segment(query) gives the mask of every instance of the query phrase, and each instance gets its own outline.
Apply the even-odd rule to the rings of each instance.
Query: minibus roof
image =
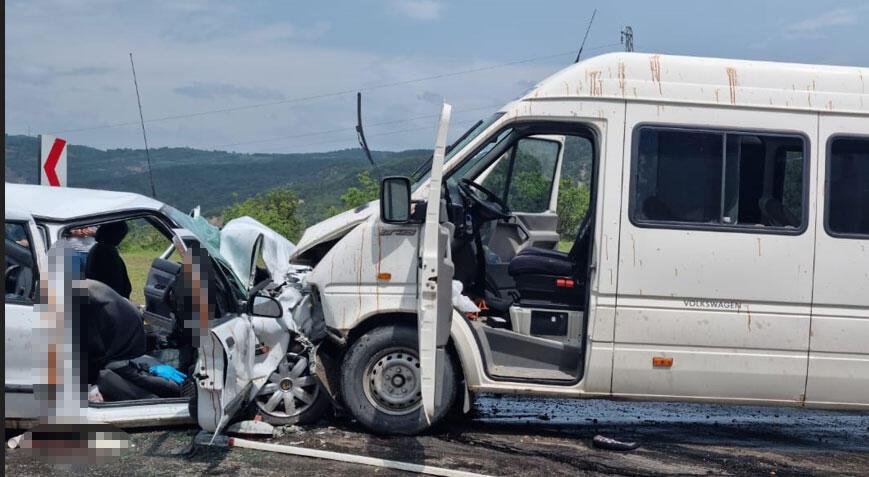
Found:
[[[869,113],[869,70],[865,67],[847,67],[677,56],[637,53],[611,53],[590,58],[565,68],[537,84],[520,101],[541,101],[579,99],[611,99],[657,103],[681,103],[731,106],[770,109],[800,110],[865,114]]]

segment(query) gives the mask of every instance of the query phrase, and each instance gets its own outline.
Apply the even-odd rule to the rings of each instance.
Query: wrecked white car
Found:
[[[138,306],[147,345],[143,356],[123,362],[138,371],[130,380],[129,374],[112,374],[111,365],[99,370],[99,386],[92,388],[86,414],[88,420],[128,427],[184,423],[197,416],[204,429],[213,431],[226,425],[231,417],[259,415],[272,425],[315,422],[330,404],[312,373],[314,343],[323,336],[323,327],[312,314],[299,277],[307,269],[288,264],[295,245],[263,225],[247,216],[228,222],[221,231],[196,214],[190,216],[158,201],[137,194],[68,188],[54,188],[6,183],[5,188],[5,248],[6,252],[5,293],[5,414],[7,427],[17,426],[40,416],[40,407],[33,394],[44,354],[48,352],[34,336],[40,317],[40,279],[46,281],[55,271],[49,265],[49,249],[63,246],[72,250],[64,264],[72,278],[100,277],[113,287],[115,300],[127,298]],[[143,284],[128,279],[126,267],[106,258],[123,240],[118,240],[105,252],[106,231],[119,225],[136,233],[148,233],[165,243],[165,253],[135,258],[148,268]],[[208,290],[208,321],[204,338],[195,339],[190,329],[195,303],[179,288],[184,276],[181,255],[188,247],[197,247],[207,259],[198,264]],[[174,381],[148,370],[161,366]]]

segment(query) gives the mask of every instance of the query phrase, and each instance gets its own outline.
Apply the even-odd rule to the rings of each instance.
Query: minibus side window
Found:
[[[483,182],[485,187],[499,196],[513,212],[538,213],[545,212],[549,206],[552,187],[560,146],[558,142],[527,137],[520,139],[516,145],[503,155]]]
[[[564,145],[563,162],[561,168],[557,205],[558,222],[557,231],[560,237],[559,248],[563,250],[570,250],[578,233],[578,228],[587,214],[590,202],[594,149],[593,143],[589,138],[580,136],[566,136]]]
[[[804,228],[806,222],[803,204],[805,199],[805,141],[799,136],[665,128],[641,127],[636,135],[632,183],[631,220],[641,224],[682,224],[694,228],[749,228],[753,230],[782,229],[796,232]]]
[[[858,138],[836,137],[830,143],[827,168],[828,172],[826,199],[827,206],[826,217],[826,227],[829,234],[836,236],[869,238],[869,138]]]
[[[721,134],[687,131],[663,131],[644,129],[640,135],[635,192],[637,218],[642,220],[705,223],[717,223],[720,213],[723,143]]]

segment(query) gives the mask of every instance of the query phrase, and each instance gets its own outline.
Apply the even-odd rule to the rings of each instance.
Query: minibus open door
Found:
[[[449,247],[451,230],[442,223],[447,221],[445,204],[442,198],[443,166],[451,106],[445,103],[440,114],[432,163],[425,220],[420,251],[420,265],[418,279],[418,317],[421,396],[424,413],[428,422],[432,422],[437,411],[436,406],[441,400],[439,383],[443,382],[446,347],[450,334],[452,307],[452,281],[454,268]]]

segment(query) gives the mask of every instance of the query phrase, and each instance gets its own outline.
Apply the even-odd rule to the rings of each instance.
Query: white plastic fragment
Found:
[[[20,434],[20,435],[8,439],[7,443],[7,447],[10,449],[15,449],[19,447],[20,443],[24,436],[24,434]]]
[[[251,420],[244,420],[233,424],[227,428],[227,434],[252,435],[273,436],[275,432],[275,428],[270,424],[263,421]]]
[[[479,313],[480,309],[476,306],[470,298],[462,294],[463,289],[463,285],[460,281],[454,280],[452,282],[452,301],[455,308],[462,313]]]

